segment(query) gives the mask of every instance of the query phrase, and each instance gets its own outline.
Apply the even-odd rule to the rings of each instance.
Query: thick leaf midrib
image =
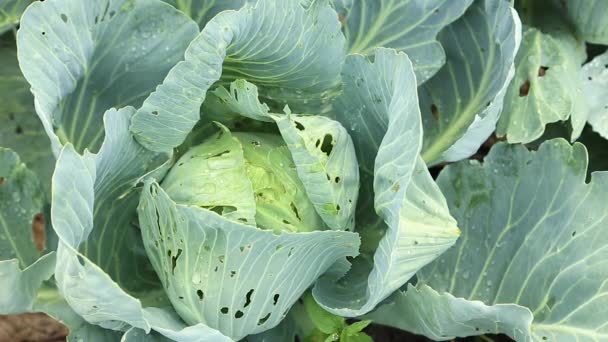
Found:
[[[176,7],[185,14],[189,17],[193,18],[192,17],[192,0],[177,0]]]
[[[90,140],[86,146],[82,146],[91,125],[91,121],[94,117],[98,98],[116,81],[116,77],[112,77],[111,81],[102,89],[94,93],[91,97],[91,102],[89,105],[89,111],[85,117],[85,121],[82,127],[80,127],[80,135],[76,141],[76,135],[77,123],[82,122],[81,110],[83,99],[86,92],[90,91],[88,88],[90,77],[96,71],[97,67],[106,56],[112,49],[108,48],[94,59],[95,51],[88,61],[80,61],[84,72],[82,79],[81,87],[77,99],[76,107],[72,112],[73,118],[70,126],[69,137],[77,150],[82,152],[85,148],[96,149],[99,139],[103,136],[104,132],[103,127],[97,129],[97,133]],[[112,42],[109,46],[113,46],[122,35],[125,28],[131,19],[133,12],[129,11],[121,25],[114,35]],[[124,105],[119,102],[114,105],[119,108]],[[64,105],[61,105],[61,111],[65,109]],[[115,66],[120,65],[121,59]],[[73,56],[76,57],[76,55],[73,51]],[[121,57],[125,58],[126,54]],[[83,46],[82,42],[79,46]],[[78,81],[76,85],[78,88]]]
[[[490,80],[491,71],[496,55],[496,51],[499,47],[494,39],[494,32],[486,19],[486,25],[488,30],[488,34],[490,38],[491,47],[488,52],[488,57],[485,65],[483,69],[483,77],[477,88],[478,90],[473,98],[465,107],[461,115],[457,115],[456,121],[452,121],[445,131],[441,132],[439,136],[432,142],[426,150],[422,152],[422,158],[427,164],[431,163],[439,158],[443,152],[461,138],[457,135],[464,135],[463,130],[466,134],[466,129],[477,114],[476,108],[481,108],[484,92],[479,91],[479,89],[486,89]],[[468,22],[466,17],[461,20]],[[451,65],[449,62],[445,67]]]
[[[383,14],[389,13],[388,15],[382,15],[383,19],[374,21],[374,23],[368,32],[364,34],[361,30],[358,33],[357,38],[349,50],[350,53],[358,53],[366,55],[372,52],[375,46],[384,46],[394,40],[394,37],[402,37],[404,36],[416,28],[434,14],[434,11],[429,11],[417,21],[404,30],[400,30],[398,34],[379,42],[375,42],[372,47],[370,45],[371,41],[375,38],[378,32],[382,29],[386,29],[384,18],[390,16],[390,11],[391,12],[409,4],[412,1],[402,1],[395,7],[391,7],[382,11]],[[363,4],[361,16],[363,18],[363,10],[365,7]],[[366,38],[362,40],[359,38],[364,35]],[[398,48],[401,50],[410,46],[408,46]],[[365,27],[362,23],[359,28]],[[394,2],[390,4],[394,6]]]
[[[469,102],[462,112],[462,115],[459,115],[455,121],[452,121],[445,131],[422,153],[422,158],[426,163],[430,163],[437,159],[444,151],[460,138],[458,135],[470,125],[472,119],[474,119],[477,114],[476,108],[480,106],[481,102],[482,94],[478,91],[473,101]],[[495,53],[495,49],[493,48],[490,53],[490,57],[484,69],[484,76],[478,88],[479,89],[484,89],[487,85],[490,79],[488,70],[494,62]]]
[[[360,29],[358,33],[357,38],[349,50],[350,53],[359,53],[365,55],[370,53],[374,48],[374,46],[385,46],[392,39],[388,38],[381,42],[375,42],[373,46],[370,46],[371,41],[375,38],[380,31],[389,28],[385,25],[386,18],[390,16],[392,11],[409,4],[412,1],[402,1],[401,3],[394,7],[395,3],[391,1],[388,8],[383,7],[379,17],[383,18],[380,20],[375,20],[370,29],[366,32],[361,31],[366,27],[362,22],[360,25]],[[398,36],[401,36],[411,31],[414,27],[414,25],[399,33]],[[362,13],[361,18],[365,17],[364,13],[365,5],[364,3],[362,6]],[[364,35],[365,39],[359,39]]]

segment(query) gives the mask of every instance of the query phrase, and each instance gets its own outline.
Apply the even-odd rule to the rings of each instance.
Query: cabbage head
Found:
[[[202,143],[189,149],[176,163],[160,185],[176,203],[197,206],[211,210],[229,219],[279,233],[283,231],[290,232],[304,232],[325,229],[325,225],[307,195],[303,184],[299,177],[289,149],[279,134],[240,132],[230,132],[225,126],[220,126],[220,130]]]

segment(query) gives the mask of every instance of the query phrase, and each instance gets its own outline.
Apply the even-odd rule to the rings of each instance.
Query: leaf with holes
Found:
[[[354,216],[359,188],[359,170],[353,143],[346,129],[338,122],[326,117],[318,116],[294,115],[272,115],[284,140],[289,148],[300,178],[303,183],[309,197],[322,219],[331,229],[340,230],[352,230],[354,226]]]
[[[364,331],[372,319],[438,339],[503,332],[519,340],[604,340],[606,321],[604,297],[604,238],[595,224],[603,225],[603,176],[584,184],[586,154],[562,141],[544,143],[537,153],[499,143],[482,166],[475,162],[446,165],[474,154],[480,160],[499,138],[486,139],[495,129],[510,142],[544,141],[565,125],[547,123],[571,119],[573,128],[567,138],[578,138],[590,147],[594,168],[602,168],[600,136],[583,127],[587,121],[603,133],[605,57],[602,43],[602,25],[600,0],[581,4],[570,1],[442,0],[30,0],[25,11],[18,0],[0,0],[0,27],[7,31],[0,39],[0,143],[21,154],[21,161],[9,151],[0,164],[0,217],[0,289],[13,289],[0,297],[3,312],[42,311],[62,321],[71,329],[70,340],[173,341],[183,342],[206,341],[372,341]],[[520,54],[521,26],[518,13],[527,25]],[[14,4],[6,28],[2,10]],[[587,49],[594,60],[582,67]]]
[[[544,142],[536,153],[520,146],[496,145],[482,164],[475,162],[463,162],[447,167],[437,180],[446,197],[452,211],[463,230],[463,236],[455,247],[418,273],[418,284],[397,295],[395,302],[382,307],[370,316],[377,321],[443,340],[459,336],[505,333],[518,341],[544,341],[605,340],[608,336],[607,314],[608,240],[605,229],[608,224],[605,196],[608,189],[608,172],[594,173],[590,183],[586,183],[587,154],[584,146],[577,143],[571,147],[563,138]]]
[[[12,314],[31,311],[39,288],[43,282],[52,276],[56,257],[52,254],[42,255],[46,252],[45,230],[43,213],[44,194],[37,176],[24,165],[16,153],[8,149],[0,148],[0,284],[7,290],[0,294],[0,314]]]
[[[16,153],[0,147],[0,225],[1,229],[0,238],[0,284],[7,290],[0,293],[0,315],[20,314],[26,312],[44,312],[58,319],[71,328],[70,337],[76,337],[87,324],[69,308],[50,279],[54,273],[56,258],[55,252],[50,252],[45,230],[45,222],[49,219],[43,215],[42,207],[45,203],[45,195],[35,174],[22,163]]]
[[[225,335],[237,340],[251,334],[258,333],[278,325],[287,313],[291,306],[314,281],[336,262],[349,256],[356,256],[360,239],[355,234],[348,232],[320,231],[305,233],[283,233],[278,235],[230,220],[212,211],[174,203],[161,187],[153,181],[147,181],[139,207],[139,214],[146,249],[170,299],[180,316],[189,324],[203,323],[216,328]]]
[[[287,106],[285,114],[271,113],[269,106],[259,101],[257,87],[243,79],[231,82],[229,90],[220,86],[212,92],[212,99],[224,110],[224,114],[232,113],[263,122],[274,122],[289,150],[299,177],[311,202],[322,219],[332,229],[341,230],[354,228],[354,214],[359,188],[359,174],[358,165],[352,141],[347,131],[339,122],[323,116],[292,114]],[[235,118],[225,114],[224,118]]]
[[[44,222],[41,230],[37,222],[44,221],[43,210],[45,195],[42,190],[38,177],[22,163],[18,155],[13,151],[0,147],[0,227],[0,260],[16,259],[18,267],[24,268],[30,265],[39,258],[45,249],[44,232]]]
[[[422,142],[422,128],[413,67],[406,55],[387,49],[377,49],[373,62],[361,55],[352,55],[347,58],[343,74],[345,89],[336,106],[338,118],[346,127],[350,127],[362,174],[361,199],[357,209],[357,231],[365,237],[366,231],[381,231],[384,235],[377,244],[377,248],[372,256],[364,254],[354,261],[353,269],[342,279],[324,277],[314,286],[313,295],[322,307],[333,314],[349,317],[365,314],[406,282],[421,268],[452,245],[458,237],[458,230],[454,221],[449,214],[444,200],[420,157]]]
[[[59,156],[53,182],[52,224],[60,240],[57,252],[57,264],[55,268],[55,278],[59,289],[70,307],[87,322],[115,330],[123,330],[131,326],[141,329],[148,333],[152,330],[170,338],[182,341],[194,341],[202,335],[221,341],[230,340],[217,331],[201,324],[186,326],[172,309],[166,307],[167,301],[159,281],[145,253],[139,230],[131,225],[135,216],[139,193],[133,188],[140,178],[156,167],[157,155],[141,147],[129,133],[128,124],[135,110],[128,107],[121,110],[109,110],[105,116],[105,127],[107,134],[99,153],[79,155],[71,145],[66,145]]]
[[[572,37],[561,35],[551,35],[534,28],[528,28],[524,33],[521,47],[516,58],[516,73],[507,93],[505,103],[504,112],[500,120],[497,130],[499,136],[506,136],[508,141],[512,143],[528,143],[540,137],[544,131],[546,125],[553,122],[567,120],[570,116],[573,128],[572,139],[578,138],[587,119],[588,111],[582,95],[581,84],[579,80],[580,64],[579,58],[576,54]]]

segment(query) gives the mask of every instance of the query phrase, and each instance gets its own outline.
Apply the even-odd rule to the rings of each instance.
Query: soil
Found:
[[[44,314],[23,314],[21,315],[4,316],[0,315],[0,342],[54,342],[65,341],[68,333],[67,327]]]
[[[44,314],[24,314],[22,315],[4,316],[0,315],[0,342],[58,342],[65,341],[69,330],[65,326]],[[400,330],[388,327],[377,325],[371,325],[365,331],[372,337],[375,342],[433,342],[432,340]],[[512,341],[508,338],[503,336],[488,336],[482,340],[478,338],[470,338],[453,340],[453,342],[471,342],[484,341],[505,342]]]

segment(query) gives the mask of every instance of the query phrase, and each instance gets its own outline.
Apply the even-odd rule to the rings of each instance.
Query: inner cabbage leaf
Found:
[[[350,130],[360,164],[361,184],[355,229],[365,238],[378,232],[381,237],[372,252],[355,259],[352,270],[343,278],[328,276],[321,279],[314,287],[313,295],[322,307],[333,314],[350,317],[358,316],[366,313],[406,282],[420,269],[452,245],[460,234],[444,200],[420,156],[422,144],[422,126],[416,90],[416,82],[413,66],[405,54],[388,49],[377,49],[373,61],[359,55],[351,55],[347,58],[343,74],[345,85],[344,94],[339,98],[335,107],[338,120]]]

